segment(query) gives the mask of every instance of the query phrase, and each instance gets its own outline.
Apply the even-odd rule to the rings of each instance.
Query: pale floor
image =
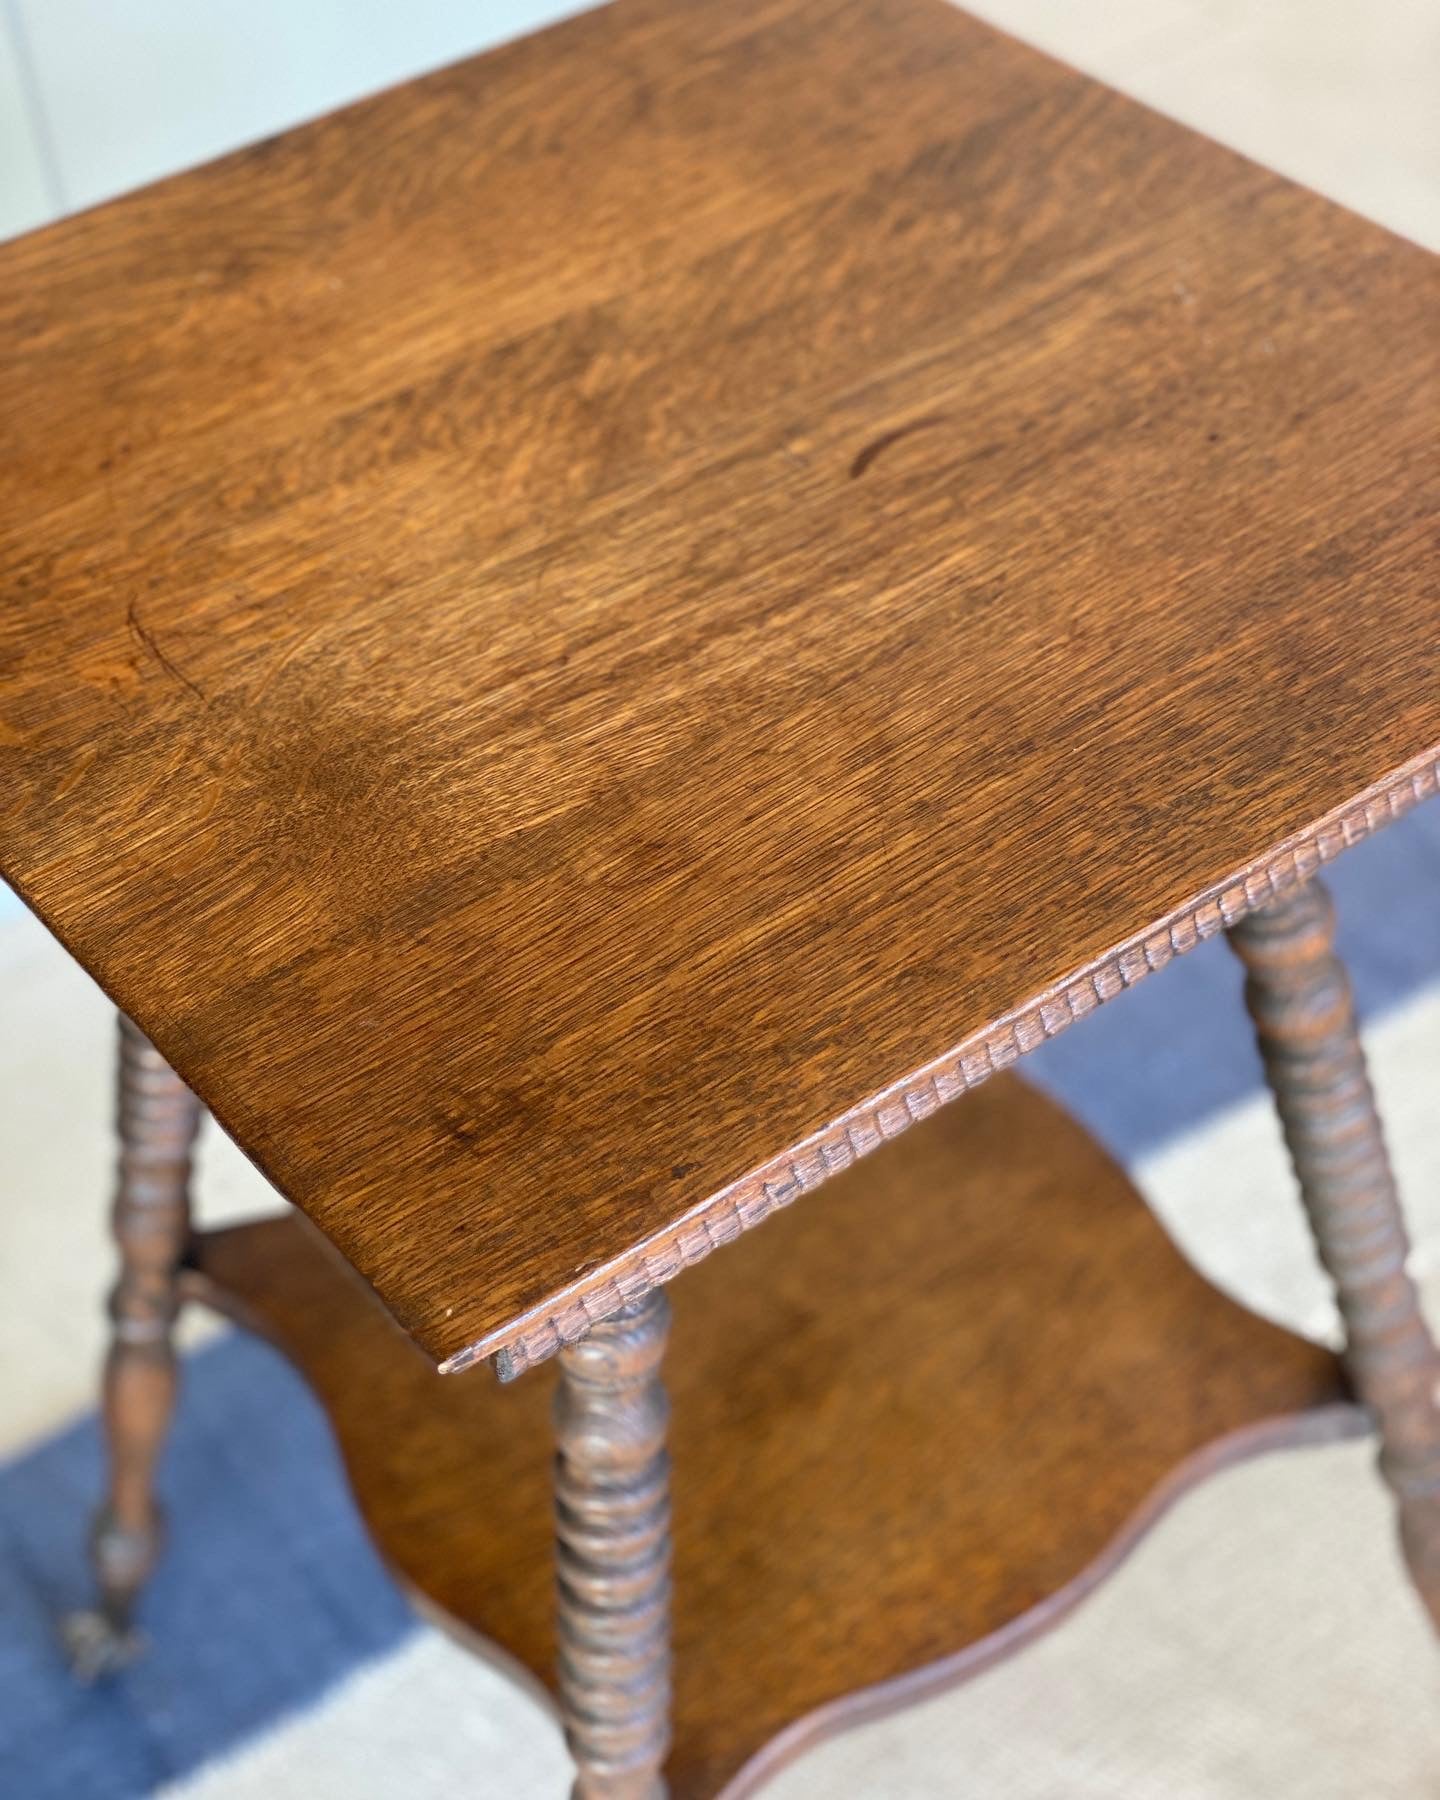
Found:
[[[968,1687],[818,1750],[773,1786],[776,1800],[823,1796],[1039,1800],[1167,1795],[1212,1799],[1411,1800],[1440,1795],[1440,1665],[1396,1572],[1384,1504],[1361,1446],[1274,1459],[1222,1477],[1184,1503],[1115,1581],[1041,1646]],[[0,0],[0,234],[22,230],[573,9],[529,0],[486,6],[443,0]],[[986,0],[974,10],[1422,242],[1440,247],[1440,3],[1428,0]],[[0,1305],[0,1366],[26,1368],[26,1384],[0,1392],[0,1449],[18,1446],[90,1402],[104,1269],[101,1233],[73,1197],[106,1185],[108,1016],[102,1001],[28,919],[0,924],[6,1031],[0,1047],[0,1133],[11,1195],[0,1214],[0,1269],[28,1271]],[[488,1770],[482,1791],[525,1797],[560,1791],[552,1730],[493,1675],[429,1633],[284,1732],[186,1784],[189,1800],[388,1798],[400,1767],[416,1800],[453,1794],[464,1771]],[[1324,1289],[1307,1254],[1272,1123],[1259,1102],[1237,1108],[1204,1138],[1177,1143],[1141,1171],[1144,1186],[1198,1260],[1252,1302],[1313,1330],[1326,1322]],[[1440,1149],[1433,1126],[1440,1047],[1440,996],[1431,994],[1381,1024],[1372,1043],[1428,1274],[1440,1264]],[[245,1163],[221,1144],[206,1166],[207,1214],[270,1201]]]

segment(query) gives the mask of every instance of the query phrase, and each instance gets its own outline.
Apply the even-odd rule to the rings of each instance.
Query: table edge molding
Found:
[[[592,1327],[671,1279],[946,1104],[964,1094],[1153,972],[1256,910],[1294,891],[1334,858],[1440,791],[1439,745],[1404,763],[1396,771],[1162,917],[960,1042],[956,1047],[857,1104],[803,1140],[739,1178],[621,1255],[580,1276],[539,1305],[438,1362],[441,1374],[458,1372],[488,1358],[503,1381],[512,1379],[583,1337]]]

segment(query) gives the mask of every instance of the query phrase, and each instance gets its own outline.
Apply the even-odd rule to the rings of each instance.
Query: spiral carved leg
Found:
[[[560,1687],[566,1735],[578,1771],[573,1800],[663,1800],[666,1788],[660,1772],[669,1746],[669,1642],[670,1570],[669,1468],[665,1442],[668,1408],[658,1371],[668,1329],[668,1305],[657,1291],[595,1329],[580,1343],[562,1352],[554,1415],[560,1451],[556,1460]]]
[[[109,1462],[108,1493],[93,1527],[92,1550],[100,1592],[99,1610],[69,1621],[66,1630],[77,1672],[89,1678],[129,1661],[138,1644],[132,1620],[137,1599],[157,1560],[163,1525],[153,1483],[177,1394],[178,1372],[172,1333],[178,1306],[177,1273],[188,1242],[191,1152],[201,1116],[198,1101],[128,1019],[119,1020],[118,1107],[119,1160],[112,1224],[121,1264],[110,1302],[112,1337],[104,1372],[103,1415]]]
[[[1380,1469],[1398,1500],[1401,1543],[1417,1589],[1440,1630],[1440,1359],[1407,1269],[1408,1241],[1358,1038],[1347,976],[1333,949],[1333,908],[1324,888],[1314,882],[1291,898],[1264,908],[1231,929],[1231,943],[1248,969],[1247,1001],[1320,1255],[1335,1284],[1347,1335],[1347,1363],[1360,1398],[1374,1411],[1381,1435]]]

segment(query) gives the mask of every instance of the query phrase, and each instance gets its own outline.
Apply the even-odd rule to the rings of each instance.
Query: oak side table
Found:
[[[1440,1363],[1406,1272],[1404,1233],[1317,872],[1330,857],[1436,790],[1440,750],[1440,278],[1427,255],[933,0],[625,0],[0,248],[4,545],[0,649],[0,867],[123,1011],[115,1331],[105,1387],[113,1476],[95,1539],[103,1608],[76,1641],[94,1665],[122,1656],[160,1531],[152,1480],[174,1392],[176,1306],[198,1296],[275,1337],[328,1405],[362,1509],[397,1571],[457,1622],[556,1686],[583,1800],[738,1795],[816,1733],[981,1665],[1072,1605],[1181,1485],[1226,1456],[1376,1425],[1416,1588],[1440,1618]],[[1249,971],[1249,1002],[1311,1220],[1349,1327],[1347,1367],[1217,1295],[1180,1261],[1119,1169],[1008,1065],[1204,937],[1226,930]],[[295,1204],[292,1217],[200,1236],[187,1226],[188,1156],[204,1106]]]

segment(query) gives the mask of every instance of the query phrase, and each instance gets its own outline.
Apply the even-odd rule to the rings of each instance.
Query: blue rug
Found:
[[[91,1417],[0,1470],[0,1795],[7,1800],[125,1800],[146,1795],[304,1705],[365,1661],[394,1648],[416,1621],[371,1548],[344,1484],[327,1423],[300,1380],[269,1347],[235,1333],[187,1358],[181,1405],[166,1459],[163,1486],[172,1526],[169,1544],[144,1606],[148,1653],[122,1675],[83,1689],[70,1678],[56,1634],[56,1621],[92,1600],[83,1547],[101,1476],[98,1421]]]

